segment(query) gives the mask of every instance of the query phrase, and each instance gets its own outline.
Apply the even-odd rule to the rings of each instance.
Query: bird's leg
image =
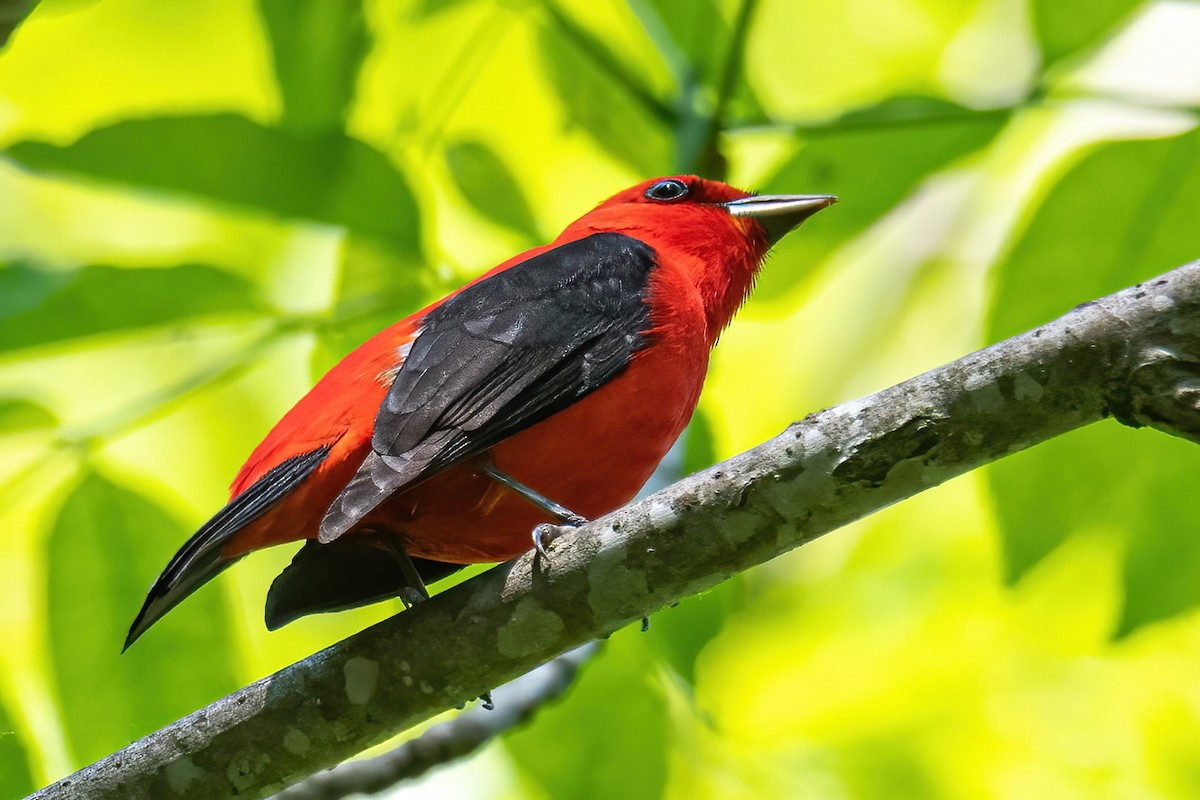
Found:
[[[491,479],[520,495],[544,512],[556,518],[562,524],[574,527],[585,524],[588,520],[513,478],[497,468],[489,457],[482,464],[482,470]],[[535,526],[532,534],[533,544],[539,556],[548,559],[547,547],[558,534],[554,526],[545,523]]]
[[[538,508],[555,517],[563,524],[573,527],[585,524],[588,520],[513,478],[496,467],[493,460],[489,457],[481,463],[483,472],[494,481],[518,493]],[[533,528],[532,537],[534,547],[539,557],[549,558],[546,548],[560,533],[554,525],[543,523]],[[649,630],[650,620],[648,616],[642,618],[641,630],[645,632]],[[485,702],[485,707],[490,703]]]
[[[428,599],[429,593],[416,567],[399,537],[393,533],[383,531],[384,535],[380,537],[385,549],[393,556],[405,581],[398,594],[406,609]]]
[[[381,538],[384,543],[385,548],[395,559],[406,582],[399,592],[399,596],[406,609],[410,608],[429,599],[430,595],[424,582],[410,556],[398,536],[393,533],[385,532]],[[494,710],[495,706],[492,701],[490,692],[485,692],[478,698],[484,709],[489,711]]]

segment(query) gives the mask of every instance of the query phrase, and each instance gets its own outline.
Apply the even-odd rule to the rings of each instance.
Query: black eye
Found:
[[[671,179],[666,179],[658,182],[649,187],[645,193],[646,199],[668,202],[678,200],[686,197],[689,191],[688,186],[679,180]]]

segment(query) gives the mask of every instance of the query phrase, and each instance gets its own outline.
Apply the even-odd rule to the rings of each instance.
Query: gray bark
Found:
[[[1200,268],[1200,261],[1070,312],[1057,320],[873,395],[811,415],[770,441],[630,506],[564,535],[552,545],[550,560],[521,556],[210,705],[34,795],[39,798],[263,797],[520,675],[556,656],[892,503],[1031,445],[1109,416],[1197,441],[1200,436]]]
[[[538,709],[560,696],[571,684],[579,668],[597,652],[601,643],[594,641],[554,659],[492,692],[495,708],[489,711],[483,705],[475,705],[448,721],[432,727],[417,737],[384,754],[368,759],[345,762],[327,771],[322,771],[280,792],[271,800],[337,800],[355,794],[377,793],[400,783],[420,776],[431,769],[468,755],[495,737],[526,722]]]

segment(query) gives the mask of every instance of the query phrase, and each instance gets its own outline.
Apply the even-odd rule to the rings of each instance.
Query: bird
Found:
[[[271,631],[306,614],[343,610],[399,596],[407,607],[429,596],[426,586],[469,564],[509,560],[535,546],[544,556],[547,523],[577,525],[631,501],[686,426],[698,402],[713,346],[749,294],[770,247],[803,221],[838,200],[832,195],[759,195],[690,174],[651,179],[614,194],[571,223],[552,241],[510,258],[462,287],[380,331],[346,356],[285,414],[250,455],[232,482],[229,502],[184,543],[152,585],[128,632],[125,649],[192,592],[254,550],[301,540],[303,545],[267,591],[265,623]]]

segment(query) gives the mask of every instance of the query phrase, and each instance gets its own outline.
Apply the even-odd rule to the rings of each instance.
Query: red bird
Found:
[[[750,291],[768,247],[806,218],[837,201],[833,196],[757,196],[689,175],[648,181],[616,194],[568,226],[554,241],[516,256],[450,295],[381,331],[339,362],[284,416],[251,455],[232,483],[230,502],[183,545],[153,586],[127,637],[126,648],[181,600],[252,550],[298,540],[307,541],[268,592],[265,621],[271,630],[305,614],[349,608],[400,595],[410,601],[426,596],[424,585],[471,563],[507,560],[529,548],[531,531],[547,521],[577,523],[613,510],[632,499],[686,425],[697,403],[714,343]]]

